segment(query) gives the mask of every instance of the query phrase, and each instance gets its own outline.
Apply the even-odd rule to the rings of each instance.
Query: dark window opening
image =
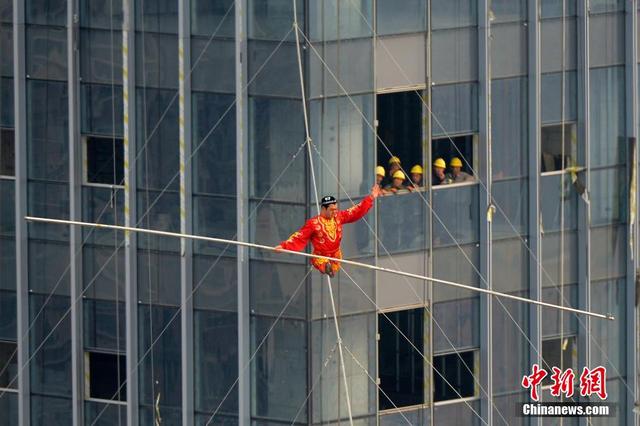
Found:
[[[87,183],[93,183],[116,185],[123,185],[124,173],[124,153],[123,140],[119,138],[86,137],[86,153],[87,159],[86,163],[87,171]]]
[[[470,397],[474,396],[474,378],[472,373],[474,366],[474,351],[468,351],[451,354],[436,356],[433,357],[434,379],[434,402]]]
[[[377,134],[384,144],[377,140],[377,151],[378,165],[385,168],[385,176],[381,183],[382,187],[390,189],[394,184],[392,175],[397,171],[390,161],[393,156],[399,158],[401,167],[407,174],[411,174],[411,169],[417,166],[423,167],[422,132],[422,101],[415,91],[377,95],[377,117],[378,121]],[[394,187],[400,191],[410,184],[409,177],[403,173],[404,179],[402,185]],[[424,186],[425,179],[422,175],[421,182],[416,186]]]
[[[0,388],[4,388],[17,389],[17,380],[15,380],[17,373],[18,366],[17,365],[17,344],[13,342],[0,341]]]
[[[574,123],[565,124],[561,124],[542,127],[541,132],[541,172],[546,172],[559,171],[572,166],[576,165],[577,153],[577,144],[576,127]],[[563,155],[563,136],[564,138],[564,158]]]
[[[0,129],[0,175],[5,176],[15,176],[15,154],[14,129]]]
[[[88,352],[87,368],[89,373],[89,397],[99,399],[121,401],[126,401],[126,386],[124,384],[126,380],[126,356],[124,355],[96,352]]]
[[[570,367],[576,374],[577,369],[576,358],[574,354],[576,347],[576,341],[575,336],[567,336],[569,337],[551,339],[542,341],[542,356],[543,362],[541,368],[547,370],[548,375],[543,379],[542,386],[552,385],[551,375],[553,372],[551,367],[559,367],[563,372]]]
[[[431,181],[434,186],[457,183],[470,182],[475,180],[472,168],[474,167],[474,139],[473,135],[464,135],[448,138],[441,138],[432,140],[432,157],[429,169],[432,172]]]
[[[423,392],[424,386],[424,359],[413,346],[423,352],[424,311],[420,308],[416,309],[388,313],[379,315],[379,361],[380,383],[379,410],[391,409],[395,406],[402,407],[422,404],[424,400]],[[410,340],[411,344],[401,335],[403,334]],[[393,324],[399,328],[397,330]]]

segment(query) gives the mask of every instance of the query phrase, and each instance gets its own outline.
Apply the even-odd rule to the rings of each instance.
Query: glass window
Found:
[[[602,68],[590,70],[590,109],[589,113],[590,131],[590,159],[592,167],[613,165],[622,163],[624,156],[625,112],[624,67],[614,67],[612,68]]]
[[[577,9],[576,0],[541,0],[540,5],[542,18],[558,17],[567,16],[575,16]],[[564,5],[564,11],[562,10]]]
[[[67,83],[27,80],[27,123],[28,147],[28,178],[33,179],[43,179],[61,181],[68,181],[69,177],[68,166],[69,151],[68,146],[68,104]]]
[[[478,45],[478,32],[476,28],[462,28],[460,29],[454,29],[435,31],[432,34],[432,57],[439,59],[431,64],[432,70],[432,80],[435,85],[448,83],[475,81],[478,79],[478,57],[477,53]]]
[[[378,199],[378,235],[381,254],[387,251],[391,253],[405,252],[426,248],[427,224],[427,206],[423,194],[415,193],[402,196],[391,196]]]
[[[138,150],[137,154],[138,168],[138,188],[161,189],[166,187],[171,190],[178,190],[179,182],[179,152],[179,133],[177,92],[170,90],[146,89],[141,90],[137,98],[137,122]]]
[[[491,113],[492,149],[492,163],[493,175],[494,179],[523,176],[527,174],[527,157],[528,137],[527,132],[528,128],[527,121],[528,108],[527,102],[527,78],[512,78],[514,79],[492,80],[492,109]]]
[[[297,98],[301,97],[296,51],[296,45],[292,43],[283,43],[276,51],[277,41],[248,41],[248,80],[252,82],[248,85],[249,95],[281,96],[291,98]],[[298,108],[301,109],[300,100]]]
[[[87,0],[80,0],[80,23],[81,27],[92,28],[98,28],[114,30],[118,30],[122,28],[123,14],[122,0],[97,1]],[[122,40],[119,32],[113,36]],[[116,41],[119,47],[119,42]]]
[[[31,293],[29,297],[30,305],[30,323],[34,323],[31,331],[30,348],[33,358],[29,365],[31,374],[31,389],[32,393],[65,396],[71,396],[71,352],[70,317],[67,313],[70,303],[69,297],[41,295]],[[61,424],[56,421],[50,424]]]
[[[5,393],[0,400],[0,410],[3,414],[2,421],[5,421],[7,426],[11,425],[15,425],[19,424],[18,417],[18,393]]]
[[[108,403],[103,403],[92,401],[85,401],[84,407],[85,419],[85,424],[94,424],[100,426],[106,426],[118,424],[119,425],[127,423],[126,416],[127,406],[118,404]]]
[[[284,37],[291,28],[293,24],[293,3],[289,0],[254,0],[249,2],[249,37],[253,39],[280,40]],[[302,0],[296,0],[296,6],[298,15],[297,19],[301,30],[304,31],[305,2]],[[294,40],[296,35],[292,32],[288,35],[288,40]]]
[[[627,335],[625,327],[627,314],[625,307],[627,303],[626,292],[626,279],[620,279],[601,282],[591,282],[591,308],[594,312],[609,313],[615,316],[615,321],[592,321],[590,329],[592,338],[589,342],[590,346],[592,366],[603,365],[607,370],[607,378],[625,376],[626,372]],[[617,401],[625,401],[623,397]]]
[[[511,300],[498,298],[493,301],[493,334],[501,337],[493,340],[493,376],[494,392],[498,393],[510,391],[518,391],[522,389],[521,382],[523,372],[530,371],[531,367],[529,359],[530,344],[523,335],[521,330],[528,330],[529,305],[524,303]],[[510,293],[522,297],[528,297],[528,291]]]
[[[87,183],[94,183],[116,185],[122,185],[124,181],[124,165],[123,154],[124,156],[123,140],[118,138],[84,137],[85,144],[86,160],[86,169],[85,174]]]
[[[578,52],[577,43],[577,18],[569,18],[564,20],[560,19],[550,19],[541,21],[540,32],[540,46],[541,44],[540,67],[542,73],[559,72],[564,69],[567,74],[572,72],[568,70],[575,70],[577,66],[577,56]],[[565,33],[564,50],[562,39],[563,24]]]
[[[569,124],[544,126],[541,130],[541,172],[549,172],[563,170],[568,167],[577,166],[577,141],[576,126],[574,122]]]
[[[480,262],[479,245],[474,243],[460,246],[460,248],[453,246],[438,248],[433,251],[433,276],[441,279],[448,280],[473,286],[479,286],[481,281],[480,271]],[[477,293],[468,290],[464,290],[444,285],[439,286],[435,285],[433,292],[433,298],[435,302],[441,302],[451,300],[457,300],[462,298],[471,297]]]
[[[480,322],[479,301],[478,297],[470,297],[433,304],[433,352],[449,352],[454,349],[474,347],[479,345],[479,326]]]
[[[233,312],[220,312],[200,310],[194,310],[194,346],[195,354],[194,361],[195,375],[195,410],[200,412],[209,413],[222,402],[229,388],[234,384],[238,370],[238,337],[237,314]],[[220,413],[235,414],[238,408],[237,392],[231,392],[220,408]],[[216,415],[216,425],[221,423]],[[215,377],[215,381],[210,379]]]
[[[237,310],[237,259],[232,257],[207,256],[203,255],[194,255],[194,293],[193,302],[196,309],[213,309],[222,310],[230,312]],[[232,255],[229,249],[228,256]]]
[[[509,24],[500,24],[491,26],[491,47],[490,51],[491,59],[491,78],[497,78],[510,77],[527,74],[527,67],[528,63],[527,56],[527,28],[520,23],[511,23]],[[508,4],[517,3],[513,0],[508,0]],[[492,95],[492,100],[496,98]]]
[[[575,336],[567,336],[560,338],[548,339],[542,341],[542,353],[543,367],[550,373],[543,379],[542,386],[552,385],[551,370],[553,366],[559,368],[563,371],[570,368],[575,372],[577,371],[577,344]]]
[[[281,319],[274,325],[275,318],[258,316],[251,316],[251,352],[256,351],[257,346],[265,337],[270,332],[264,344],[256,354],[251,375],[251,386],[254,391],[254,395],[251,415],[289,421],[293,420],[307,393],[307,337],[305,321],[286,319]],[[273,324],[274,328],[270,329]]]
[[[191,41],[192,72],[191,77],[192,90],[214,92],[233,93],[235,89],[235,42],[232,40],[223,40],[199,38],[193,37]],[[277,58],[273,58],[274,63]]]
[[[52,292],[55,287],[55,294],[64,295],[69,295],[69,268],[70,256],[68,244],[35,240],[30,240],[28,244],[28,257],[29,273],[28,277],[30,290],[47,294]]]
[[[11,0],[0,0],[0,22],[12,22],[13,14],[13,1]]]
[[[230,95],[225,95],[194,92],[192,96],[193,110],[192,118],[193,122],[192,149],[193,190],[196,193],[236,195],[236,121],[235,108],[232,104],[236,98]]]
[[[432,136],[442,136],[446,134],[463,133],[472,133],[477,131],[478,127],[478,88],[477,83],[466,83],[462,84],[433,86],[431,94],[431,108],[433,116],[432,127]]]
[[[251,197],[278,199],[291,201],[304,202],[305,182],[299,177],[305,175],[305,155],[299,155],[291,162],[292,156],[298,152],[301,145],[304,141],[304,132],[301,106],[299,101],[284,100],[250,97],[249,102],[250,130],[249,136],[250,190]],[[278,178],[277,185],[273,186]]]
[[[478,241],[478,185],[472,185],[470,186],[462,186],[433,192],[433,243],[435,247],[457,243],[460,244]]]
[[[595,67],[617,65],[625,64],[625,14],[619,13],[596,14],[592,13],[589,18],[589,67]]]
[[[595,13],[608,12],[624,10],[624,6],[625,4],[624,0],[589,0],[589,6],[590,12]]]
[[[433,358],[433,370],[434,390],[433,401],[435,402],[463,398],[474,396],[475,392],[475,383],[473,370],[474,364],[475,351],[468,351],[464,352],[435,356]]]
[[[0,341],[0,365],[2,368],[0,371],[0,388],[6,388],[17,389],[18,385],[16,377],[18,372],[17,357],[17,343],[14,342]]]
[[[541,225],[545,233],[561,230],[561,204],[564,204],[564,229],[575,229],[577,226],[577,207],[578,195],[573,185],[569,174],[562,175],[549,175],[543,176],[540,180],[540,205],[542,222]]]
[[[404,1],[401,8],[394,0],[376,0],[377,22],[377,31],[380,35],[400,33],[424,31],[426,30],[427,1],[423,0],[412,0]]]
[[[480,412],[480,401],[468,401],[470,402],[465,402],[449,404],[439,404],[434,406],[433,417],[433,424],[470,425],[481,423],[478,419],[478,416]],[[514,407],[512,403],[509,407]]]
[[[498,181],[494,181],[492,185],[492,196],[494,204],[498,207],[493,215],[493,225],[492,230],[494,238],[501,238],[527,234],[528,226],[528,179],[515,179],[517,180]]]
[[[121,84],[122,80],[122,41],[118,34],[109,31],[95,30],[87,30],[81,30],[80,39],[80,75],[83,82],[87,82],[111,84]]]
[[[372,12],[372,0],[361,0],[344,2],[336,0],[329,0],[320,2],[309,2],[310,36],[311,40],[328,40],[345,39],[371,36],[373,25]]]
[[[431,24],[433,30],[448,28],[454,28],[477,25],[477,2],[473,0],[432,0],[431,5]]]
[[[258,202],[251,202],[251,211],[256,210],[254,218],[250,218],[250,231],[251,241],[261,244],[269,245],[273,246],[286,239],[294,232],[304,225],[306,219],[304,206],[266,202],[262,202],[258,207]],[[286,260],[298,263],[306,262],[306,260],[299,256],[278,254],[262,250],[251,249],[251,258]]]
[[[491,11],[495,17],[495,22],[516,21],[525,20],[527,15],[527,0],[491,0]]]
[[[179,209],[179,194],[175,192],[164,192],[139,190],[137,199],[138,207],[138,223],[142,223],[150,229],[179,232],[180,228]],[[139,236],[138,241],[139,246],[146,248],[149,247],[153,248],[170,250],[179,248],[179,239],[171,237],[164,237],[148,234],[143,236]]]
[[[493,250],[492,259],[493,268],[492,287],[495,291],[506,292],[523,291],[529,289],[529,258],[533,256],[527,249],[526,243],[517,238],[507,238],[492,241]]]
[[[28,53],[26,56],[28,78],[33,78],[55,80],[67,80],[67,54],[66,50],[67,38],[67,31],[63,28],[33,26],[29,26],[26,32],[26,48]]]
[[[193,200],[194,222],[194,233],[199,235],[230,239],[235,239],[237,230],[236,201],[234,198],[211,197],[205,196],[194,196]],[[225,245],[218,243],[212,243],[205,241],[194,241],[196,252],[204,254],[218,254],[224,252],[230,256],[236,251],[228,249]]]
[[[71,398],[47,397],[36,395],[31,395],[31,425],[36,426],[61,425],[69,425],[73,423],[72,418],[72,402]]]
[[[159,0],[153,1],[135,0],[135,21],[136,28],[146,33],[150,31],[156,32],[178,33],[178,2],[175,0]]]
[[[111,231],[111,246],[95,246],[88,244],[83,245],[83,255],[82,259],[83,271],[83,283],[86,297],[92,297],[109,300],[124,300],[125,294],[125,251],[122,241],[118,241],[119,247],[116,251],[114,245],[114,231]],[[122,234],[119,239],[122,240]]]
[[[50,25],[65,26],[67,18],[67,10],[66,12],[67,1],[63,0],[27,0],[25,8],[26,22],[31,24]]]
[[[120,297],[121,302],[117,303],[112,301],[85,299],[83,305],[83,310],[84,342],[85,348],[111,351],[124,352],[126,345],[126,325],[124,295],[123,293]]]
[[[136,83],[141,86],[146,87],[157,87],[178,89],[178,40],[176,36],[164,34],[150,33],[138,33],[136,35]],[[176,4],[177,8],[177,2],[171,1]]]
[[[81,112],[81,131],[86,134],[123,136],[123,97],[122,86],[118,86],[90,84],[81,84],[80,89],[81,102],[80,106]]]
[[[294,265],[283,263],[268,262],[252,260],[250,264],[250,279],[252,290],[250,296],[250,305],[252,313],[277,316],[283,308],[285,302],[289,300],[289,304],[283,314],[285,317],[305,319],[306,307],[306,287],[303,281],[307,275],[307,265]]]
[[[0,129],[0,175],[5,176],[15,176],[15,152],[14,133],[13,129]]]
[[[13,26],[10,24],[0,24],[0,52],[3,52],[2,56],[0,59],[0,75],[3,76],[9,77],[13,76]],[[3,13],[1,3],[0,5],[0,23],[2,19],[1,14]]]
[[[590,191],[591,205],[591,225],[599,225],[624,221],[627,215],[627,204],[628,194],[626,188],[627,177],[625,168],[621,167],[591,171],[591,187]]]
[[[156,306],[149,307],[148,305],[141,304],[138,311],[139,343],[138,351],[140,358],[139,372],[140,404],[150,407],[154,407],[158,398],[160,410],[164,421],[168,424],[179,424],[180,421],[173,423],[165,413],[170,411],[170,407],[180,407],[182,390],[181,381],[181,337],[179,311],[175,308]],[[141,424],[154,424],[153,420]],[[155,342],[152,347],[151,342]]]
[[[215,30],[216,36],[231,37],[235,37],[235,25],[234,0],[217,0],[213,1],[207,0],[196,0],[191,3],[191,30],[193,35],[211,36]]]
[[[542,324],[542,333],[543,337],[556,337],[563,333],[566,335],[576,335],[579,329],[578,322],[578,316],[570,312],[560,310],[553,308],[548,308],[542,307],[542,312],[541,316]],[[561,284],[558,279],[555,284],[543,283],[544,286],[542,290],[542,301],[554,304],[579,308],[578,303],[578,284]]]
[[[564,90],[564,114],[562,110],[562,73],[552,73],[542,74],[541,81],[541,117],[542,123],[552,123],[556,124],[565,121],[573,121],[577,119],[577,75],[575,71],[565,73]]]
[[[423,352],[424,310],[421,308],[409,310],[379,314],[378,324],[380,338],[378,344],[378,359],[380,383],[379,409],[382,410],[421,404],[424,402],[424,367],[425,363],[420,352]]]
[[[598,243],[591,245],[590,264],[591,280],[597,280],[615,278],[624,276],[626,272],[625,267],[627,240],[624,224],[617,226],[604,226],[591,229],[591,241]]]
[[[0,78],[0,126],[13,127],[14,125],[14,101],[13,78]]]
[[[180,257],[175,253],[170,253],[147,250],[138,250],[138,297],[141,303],[157,303],[178,306],[181,300],[180,295],[181,280],[180,269]]]
[[[120,401],[126,401],[126,388],[125,384],[127,375],[126,362],[126,356],[117,354],[89,351],[85,353],[85,373],[88,377],[88,389],[86,390],[90,398]]]
[[[16,292],[12,291],[0,290],[0,339],[12,341],[17,339],[17,313]],[[0,244],[4,244],[4,242],[0,240]],[[15,283],[12,287],[15,289]],[[14,265],[15,263],[15,259],[13,259]]]

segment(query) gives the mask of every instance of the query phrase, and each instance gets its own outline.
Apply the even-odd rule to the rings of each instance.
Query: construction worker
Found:
[[[342,225],[354,222],[364,217],[373,205],[373,200],[381,194],[379,185],[373,185],[370,195],[363,199],[360,203],[345,210],[339,211],[337,205],[337,200],[332,196],[326,196],[321,199],[321,207],[320,214],[308,220],[301,229],[295,232],[285,241],[273,248],[277,251],[283,249],[295,251],[302,251],[310,240],[313,247],[313,254],[341,259],[342,255],[340,248],[340,244],[342,237]],[[312,257],[311,264],[322,273],[332,277],[340,270],[340,262]]]
[[[382,187],[385,188],[393,185],[393,174],[397,171],[401,169],[401,162],[398,156],[392,156],[389,160],[388,164],[389,172],[386,179],[382,183]]]
[[[378,166],[375,168],[376,178],[376,184],[379,185],[381,184],[385,176],[385,170],[383,166]]]
[[[414,165],[410,171],[411,180],[407,186],[408,191],[414,191],[419,189],[422,187],[423,169],[420,165]]]
[[[385,193],[397,193],[398,191],[406,189],[403,183],[404,183],[405,177],[404,173],[400,170],[396,170],[392,176],[391,183],[384,188]]]
[[[449,165],[451,169],[451,173],[447,174],[447,179],[454,183],[458,183],[463,182],[470,181],[474,180],[473,176],[461,170],[462,166],[463,166],[461,160],[457,157],[453,157],[451,160]]]
[[[445,172],[446,164],[443,158],[436,158],[433,163],[432,172],[433,170],[432,177],[432,184],[433,186],[445,184],[450,183],[447,179]]]

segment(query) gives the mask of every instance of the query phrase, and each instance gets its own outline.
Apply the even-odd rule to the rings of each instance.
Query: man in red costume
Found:
[[[302,251],[310,240],[313,247],[313,254],[341,259],[342,255],[340,248],[340,244],[342,237],[342,225],[354,222],[364,217],[373,205],[373,200],[379,196],[381,191],[378,185],[374,185],[370,194],[358,204],[346,210],[338,211],[336,198],[329,196],[322,197],[320,214],[308,220],[301,229],[295,232],[285,241],[276,246],[275,250],[284,249],[294,251]],[[326,259],[312,258],[311,262],[313,266],[321,272],[333,277],[339,270],[340,266],[339,262]]]

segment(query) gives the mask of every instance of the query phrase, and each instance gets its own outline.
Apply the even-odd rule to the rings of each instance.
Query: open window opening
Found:
[[[435,356],[433,357],[434,381],[434,390],[433,401],[436,402],[464,398],[475,396],[474,375],[474,363],[476,355],[476,351],[465,351],[456,353]]]
[[[87,399],[95,399],[126,402],[126,386],[122,386],[126,381],[126,356],[121,354],[87,351],[85,354],[85,373],[86,381],[85,395]]]
[[[378,349],[380,386],[379,405],[380,410],[392,409],[396,407],[406,407],[424,403],[424,361],[421,355],[413,347],[423,350],[424,310],[421,308],[379,314],[379,333],[380,337]],[[402,334],[408,338],[411,343],[408,342]]]
[[[5,389],[17,389],[17,381],[15,378],[18,372],[17,357],[17,342],[0,341],[0,366],[5,368],[0,369],[0,388]]]
[[[576,336],[565,336],[562,338],[557,338],[547,339],[542,341],[542,356],[543,362],[541,367],[548,371],[548,375],[542,380],[542,386],[550,386],[552,383],[551,377],[552,371],[552,367],[557,367],[564,371],[570,368],[576,373],[577,371],[577,347]]]
[[[15,154],[14,129],[1,128],[0,131],[0,176],[11,177],[15,176]]]
[[[541,128],[541,172],[544,173],[564,170],[568,167],[575,166],[577,158],[577,140],[576,127],[575,123],[560,124],[545,126]],[[563,144],[564,146],[564,157],[563,154]]]
[[[409,91],[377,95],[377,132],[384,145],[377,140],[377,154],[378,162],[377,181],[383,189],[385,194],[401,193],[422,188],[425,183],[423,171],[423,155],[422,142],[423,138],[422,119],[422,102],[418,94],[414,91]]]
[[[431,180],[433,186],[437,186],[473,182],[477,181],[474,175],[476,152],[476,137],[473,135],[462,135],[443,138],[433,139],[432,144],[432,156],[430,170],[432,171]]]
[[[85,183],[92,184],[99,184],[113,186],[122,186],[124,178],[124,153],[123,138],[86,136],[84,140],[85,152]]]

